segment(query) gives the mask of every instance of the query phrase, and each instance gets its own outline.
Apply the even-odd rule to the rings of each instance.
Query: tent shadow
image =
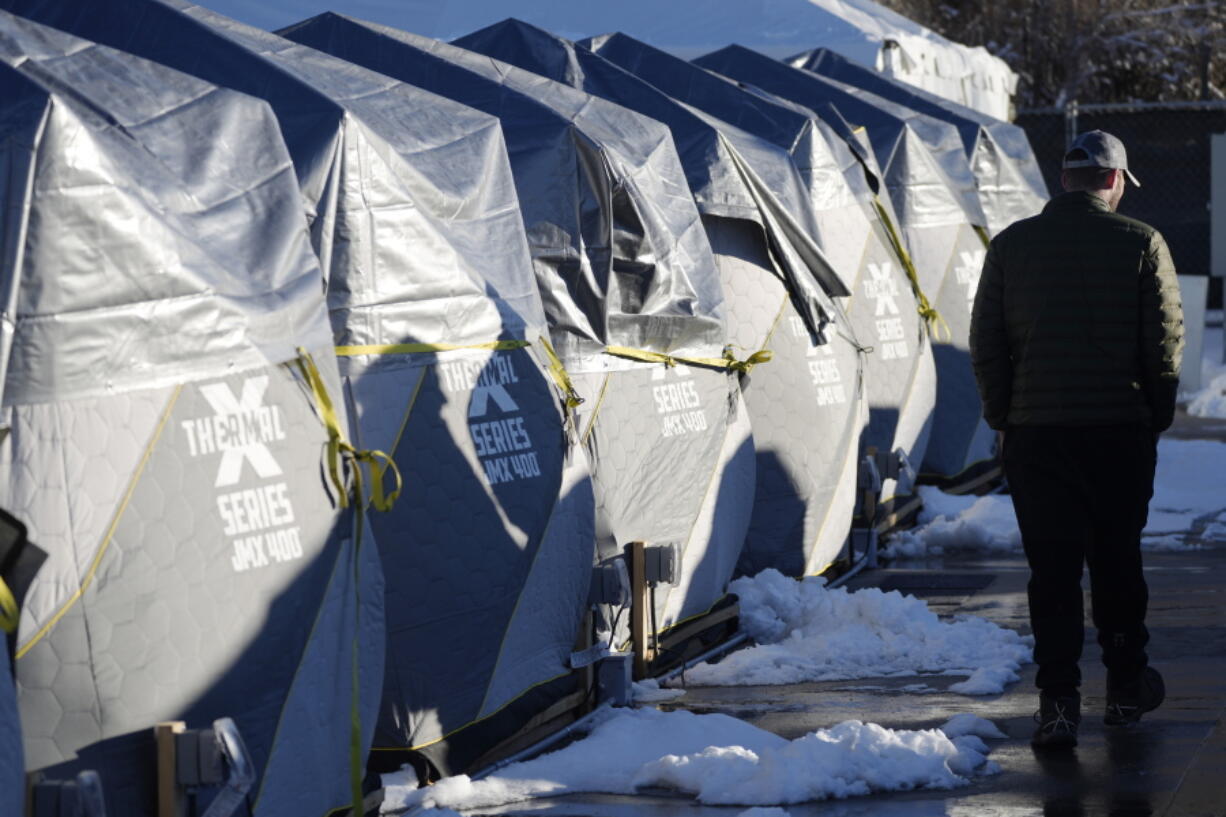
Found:
[[[353,582],[361,572],[370,588],[381,592],[375,550],[368,534],[360,548],[355,547],[352,511],[341,513],[322,543],[303,543],[304,551],[317,553],[269,603],[259,629],[231,662],[214,674],[201,694],[164,719],[184,721],[188,729],[209,729],[216,718],[233,717],[259,776],[250,794],[253,802],[264,785],[279,792],[270,796],[284,815],[330,798],[332,806],[344,806],[348,792],[346,769],[349,740],[350,662],[356,649],[364,665],[358,691],[359,699],[371,701],[381,685],[382,598],[359,598]],[[147,728],[104,739],[80,749],[73,760],[42,768],[47,779],[70,779],[85,768],[98,771],[106,788],[107,807],[120,813],[151,814],[157,811],[157,755],[151,722]],[[301,765],[294,755],[299,751],[335,754],[336,780],[301,781],[293,771]],[[199,807],[205,808],[216,790],[200,792]],[[160,649],[177,653],[187,647],[165,643]],[[373,724],[365,722],[363,739],[367,740]],[[329,717],[317,717],[321,706],[327,708]],[[344,703],[345,709],[336,713],[329,707]],[[296,794],[282,804],[283,792]]]
[[[756,453],[757,485],[752,516],[747,537],[747,544],[736,570],[738,576],[752,576],[767,568],[773,568],[788,576],[803,576],[806,559],[805,525],[808,507],[788,466],[775,451],[758,449]],[[772,540],[760,549],[752,548],[752,543],[759,538]]]

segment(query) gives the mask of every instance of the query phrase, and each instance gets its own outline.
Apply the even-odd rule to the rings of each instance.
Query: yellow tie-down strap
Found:
[[[575,409],[584,402],[584,398],[579,395],[555,350],[547,339],[542,336],[539,341],[549,361],[548,369],[559,389],[563,392],[566,405],[568,409]]]
[[[510,350],[528,347],[531,343],[525,340],[500,340],[474,344],[422,343],[411,343],[368,345],[345,345],[336,347],[336,355],[343,357],[371,355],[423,354],[459,350]]]
[[[945,320],[930,302],[922,290],[913,260],[903,244],[896,228],[878,197],[874,196],[873,202],[881,223],[885,228],[887,235],[896,254],[900,261],[909,280],[918,304],[918,313],[927,323],[937,340],[944,334],[946,340],[952,338],[952,331]]]
[[[349,507],[349,486],[345,483],[345,471],[352,475],[353,492],[355,497],[355,550],[361,550],[366,500],[363,484],[363,463],[369,467],[371,483],[370,504],[378,511],[389,512],[402,492],[402,478],[393,459],[382,451],[358,450],[345,438],[331,398],[311,355],[300,346],[296,363],[308,384],[328,433],[328,469],[330,478],[336,490],[340,507]],[[359,695],[360,677],[359,637],[355,629],[352,646],[349,753],[349,772],[353,814],[361,812],[363,801],[364,757]],[[359,608],[361,582],[358,574],[360,561],[354,558],[354,592]],[[395,489],[386,493],[384,478],[389,468],[395,478]],[[355,620],[355,628],[360,626],[360,615]]]
[[[0,577],[0,629],[7,633],[14,633],[17,629],[19,618],[19,609],[14,595],[4,579]]]
[[[354,480],[354,492],[360,507],[365,504],[361,467],[363,463],[369,466],[371,477],[371,489],[370,504],[377,510],[385,512],[390,510],[402,492],[401,475],[394,461],[385,452],[374,450],[358,450],[345,438],[328,391],[309,352],[300,347],[297,364],[307,381],[328,432],[328,468],[330,477],[338,493],[340,507],[347,508],[349,503],[349,493],[343,474],[342,459],[347,463]],[[384,483],[385,474],[390,469],[395,479],[395,489],[387,493]]]
[[[400,355],[423,354],[461,350],[485,350],[504,351],[526,348],[532,345],[528,340],[500,340],[474,344],[415,343],[372,345],[349,345],[336,347],[336,355],[343,357],[349,357],[363,355]],[[548,371],[563,394],[568,409],[574,409],[585,401],[579,396],[562,363],[548,340],[542,336],[539,341],[549,360]]]
[[[980,239],[985,249],[989,247],[991,239],[986,228],[979,225],[972,225],[973,229]]]
[[[607,346],[604,351],[609,355],[647,362],[662,363],[671,368],[680,363],[705,367],[722,369],[747,374],[757,365],[770,361],[773,357],[773,352],[766,348],[753,353],[745,360],[738,360],[733,353],[731,347],[726,347],[722,358],[708,358],[680,356],[622,346]]]

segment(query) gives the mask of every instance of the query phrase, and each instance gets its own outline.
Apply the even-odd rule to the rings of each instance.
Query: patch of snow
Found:
[[[779,807],[754,807],[740,812],[735,817],[790,817],[790,813],[784,809]]]
[[[1017,679],[1019,665],[1030,660],[1030,639],[981,618],[970,616],[944,622],[920,599],[871,587],[852,593],[843,588],[829,590],[824,579],[811,577],[797,582],[770,568],[754,577],[735,580],[729,588],[739,596],[742,626],[757,644],[727,655],[717,664],[704,663],[686,671],[687,684],[710,686],[778,685],[803,682],[941,673],[970,675],[968,681],[951,686],[951,691],[972,694],[1000,693],[1006,684]]]
[[[1215,517],[1226,508],[1226,443],[1207,440],[1187,440],[1163,438],[1159,441],[1157,470],[1154,495],[1150,503],[1149,518],[1145,530],[1147,535],[1189,532],[1198,520]]]
[[[381,784],[384,789],[394,789],[401,792],[406,792],[418,788],[419,784],[416,772],[410,767],[406,766],[399,770],[381,775]]]
[[[1201,535],[1205,540],[1215,542],[1226,542],[1226,510],[1207,525]]]
[[[1016,666],[1011,666],[1006,663],[997,663],[992,665],[975,668],[967,680],[953,684],[949,687],[949,691],[960,694],[971,696],[976,696],[997,694],[1003,691],[1005,686],[1019,678],[1016,671]],[[963,674],[965,670],[945,671],[945,674]]]
[[[1187,542],[1184,533],[1175,533],[1152,536],[1143,536],[1141,544],[1144,551],[1163,552],[1170,552],[1194,550],[1200,549],[1199,544]]]
[[[1159,441],[1158,465],[1143,546],[1148,550],[1173,550],[1196,549],[1198,545],[1186,541],[1197,525],[1207,526],[1201,536],[1207,540],[1226,539],[1226,520],[1219,522],[1214,515],[1226,514],[1226,495],[1221,486],[1226,485],[1226,444],[1218,441],[1163,438]],[[919,492],[924,504],[914,529],[897,533],[881,549],[884,558],[912,558],[951,551],[1009,552],[1021,550],[1021,538],[1011,498],[1003,495],[990,495],[981,497],[949,495],[932,486],[920,486]]]
[[[1209,383],[1200,390],[1190,395],[1187,410],[1188,415],[1209,418],[1219,418],[1226,419],[1226,369],[1223,373],[1203,381]]]
[[[1021,539],[1011,498],[1003,495],[971,496],[950,495],[933,486],[919,486],[923,506],[917,518],[917,528],[895,534],[882,550],[882,557],[893,558],[914,557],[930,553],[960,550],[1001,552],[1021,550]]]
[[[946,789],[967,785],[973,776],[998,772],[998,766],[987,759],[988,746],[971,734],[951,738],[938,730],[893,730],[852,720],[790,741],[726,715],[640,709],[611,711],[601,718],[587,737],[548,755],[509,766],[478,782],[464,776],[446,778],[424,789],[386,788],[384,812],[420,806],[464,810],[493,807],[532,798],[579,792],[633,794],[643,788],[666,788],[691,795],[700,803],[749,806],[776,806],[895,790]],[[749,812],[756,817],[771,817],[783,811],[756,809]]]
[[[944,733],[951,738],[960,737],[964,735],[973,735],[987,739],[1005,739],[1009,737],[1004,733],[991,721],[970,713],[960,713],[949,719],[940,729]]]
[[[669,688],[661,688],[659,682],[655,679],[646,679],[639,682],[632,682],[632,697],[635,703],[654,703],[674,700],[685,695],[685,689]]]

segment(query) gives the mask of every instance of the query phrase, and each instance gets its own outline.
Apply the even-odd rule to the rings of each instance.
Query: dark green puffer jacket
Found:
[[[1100,198],[1084,191],[1058,195],[1039,215],[1010,225],[990,243],[975,301],[970,332],[972,360],[988,425],[997,430],[1013,425],[1050,426],[1145,424],[1157,432],[1168,428],[1173,419],[1183,342],[1183,325],[1177,278],[1170,253],[1160,233],[1143,223],[1111,212]]]

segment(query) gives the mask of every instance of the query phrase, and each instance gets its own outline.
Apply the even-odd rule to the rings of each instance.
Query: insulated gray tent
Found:
[[[719,368],[684,363],[689,358],[723,359],[722,296],[711,255],[666,131],[657,123],[548,79],[455,47],[394,30],[323,15],[282,33],[395,76],[404,76],[502,117],[537,273],[558,352],[586,400],[581,409],[579,433],[592,458],[598,500],[601,561],[620,560],[623,546],[634,539],[681,546],[676,583],[657,592],[656,629],[664,632],[682,620],[705,613],[721,600],[742,545],[752,497],[753,459],[748,423],[735,380]],[[607,628],[617,616],[610,610],[604,622]],[[663,353],[680,362],[668,368]]]
[[[824,106],[833,106],[843,118],[865,129],[876,155],[884,159],[883,175],[894,203],[905,244],[916,267],[922,290],[931,296],[945,330],[934,333],[934,352],[938,374],[938,391],[931,435],[920,477],[954,491],[968,491],[999,474],[993,454],[994,436],[984,421],[969,360],[968,342],[970,310],[985,252],[986,235],[982,221],[972,221],[972,212],[982,214],[956,130],[950,126],[901,110],[899,106],[846,89],[836,82],[787,65],[738,46],[731,46],[693,61],[699,65],[791,101],[825,117]],[[914,127],[921,122],[930,139],[938,138],[944,146],[940,162]],[[965,178],[953,182],[949,175],[961,163]]]
[[[331,475],[330,439],[344,438],[346,419],[317,262],[311,251],[293,170],[272,114],[263,102],[0,12],[0,143],[11,183],[3,188],[10,228],[0,233],[0,281],[4,285],[3,408],[9,430],[0,449],[0,504],[27,522],[31,538],[48,554],[25,597],[15,650],[26,767],[68,779],[81,767],[100,771],[113,814],[152,814],[156,809],[152,725],[174,719],[199,729],[224,716],[236,721],[259,777],[249,795],[256,815],[320,814],[352,803],[353,771],[371,737],[383,666],[382,576],[378,556],[342,474]]]
[[[390,511],[371,517],[387,580],[388,661],[384,695],[374,749],[376,767],[397,764],[406,749],[420,749],[439,773],[459,772],[543,711],[577,691],[568,663],[587,597],[593,554],[593,501],[584,457],[568,440],[560,390],[549,375],[544,319],[498,121],[483,113],[185,3],[154,0],[112,0],[85,7],[23,3],[25,10],[269,100],[289,146],[311,223],[313,243],[328,272],[328,301],[347,402],[356,413],[355,439],[361,447],[382,451],[397,463],[407,489]],[[391,486],[392,473],[374,465]]]
[[[755,432],[758,467],[753,516],[738,570],[752,574],[770,566],[792,575],[821,572],[840,555],[851,526],[861,433],[866,417],[857,331],[869,331],[869,323],[852,324],[837,299],[849,292],[813,240],[816,229],[804,184],[785,150],[681,104],[587,49],[520,21],[509,20],[456,40],[456,44],[566,83],[656,119],[669,127],[720,269],[734,345],[748,350],[769,349],[775,358],[745,379],[745,395]]]
[[[790,65],[837,80],[957,127],[976,182],[980,200],[990,233],[995,234],[1013,222],[1037,214],[1047,200],[1048,190],[1024,129],[944,98],[912,85],[892,78],[825,48],[817,48],[785,60]]]
[[[930,341],[921,316],[923,298],[917,283],[910,280],[889,239],[893,224],[881,220],[888,206],[873,196],[861,167],[848,146],[816,116],[783,101],[750,92],[717,75],[618,32],[579,43],[681,102],[760,137],[790,152],[806,186],[821,249],[852,292],[846,309],[862,341],[874,347],[866,361],[866,387],[870,416],[863,443],[884,452],[902,451],[912,463],[922,462],[935,398],[936,376]],[[892,479],[883,489],[882,507],[888,512],[895,510],[896,485]],[[755,426],[755,436],[762,450],[762,434]]]

